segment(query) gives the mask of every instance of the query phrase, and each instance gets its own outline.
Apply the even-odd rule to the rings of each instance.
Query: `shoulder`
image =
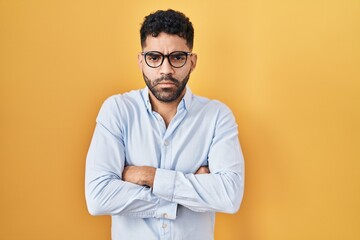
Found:
[[[141,91],[143,90],[133,90],[128,92],[120,94],[116,94],[109,97],[104,101],[103,106],[119,107],[122,105],[132,104],[136,104],[142,102],[142,98]]]
[[[193,103],[190,110],[191,116],[195,119],[202,119],[201,121],[206,120],[208,127],[212,126],[216,129],[219,127],[225,127],[232,128],[237,126],[236,120],[234,115],[232,111],[226,104],[221,101],[204,97],[193,95]]]
[[[221,136],[226,133],[237,133],[237,125],[235,117],[231,109],[224,103],[218,100],[210,99],[203,97],[196,96],[194,100],[194,109],[193,113],[202,123],[206,120],[206,124],[202,124],[209,130],[211,129],[215,132],[213,133]]]
[[[113,95],[107,98],[103,103],[100,109],[98,116],[98,120],[100,120],[106,118],[113,118],[118,119],[122,116],[127,114],[128,112],[141,107],[142,106],[144,101],[143,101],[141,93],[141,90],[132,90],[132,91],[120,94]]]
[[[207,114],[211,113],[216,114],[221,114],[219,115],[226,114],[231,114],[232,112],[230,108],[224,103],[220,101],[215,99],[211,99],[201,96],[193,95],[193,106],[196,110],[197,111],[201,110],[206,111]]]

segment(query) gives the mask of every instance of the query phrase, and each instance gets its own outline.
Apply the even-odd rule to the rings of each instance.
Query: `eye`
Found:
[[[186,59],[186,55],[183,53],[173,53],[175,54],[171,54],[171,56],[170,56],[172,61],[184,61]]]
[[[162,57],[160,54],[156,53],[147,53],[146,55],[146,59],[149,61],[156,62],[156,61],[160,61]]]

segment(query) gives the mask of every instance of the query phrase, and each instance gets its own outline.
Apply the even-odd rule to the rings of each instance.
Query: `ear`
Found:
[[[140,69],[141,71],[142,69],[143,57],[140,52],[138,55],[138,66]]]
[[[197,61],[197,55],[198,54],[194,53],[190,56],[191,66],[191,72],[195,69]]]

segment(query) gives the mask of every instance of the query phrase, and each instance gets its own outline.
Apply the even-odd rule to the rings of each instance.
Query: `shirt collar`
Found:
[[[150,111],[152,111],[151,102],[150,103],[148,88],[146,87],[142,89],[141,92],[142,97],[146,108]]]
[[[185,109],[185,110],[189,110],[192,102],[193,96],[193,95],[189,87],[187,86],[186,85],[186,90],[185,94],[183,98],[179,104],[178,108],[179,110],[179,108],[183,103],[183,105]]]
[[[177,110],[179,110],[183,108],[186,110],[190,109],[191,103],[192,105],[193,95],[189,87],[187,85],[185,94],[182,99],[179,103]],[[149,111],[152,111],[152,108],[151,103],[149,97],[149,91],[148,87],[146,87],[141,90],[141,94],[144,101],[144,103],[146,107]]]

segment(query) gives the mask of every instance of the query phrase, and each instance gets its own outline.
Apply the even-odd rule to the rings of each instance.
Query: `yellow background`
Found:
[[[237,118],[242,146],[246,162],[246,187],[242,208],[236,215],[217,214],[216,239],[273,240],[355,240],[360,239],[360,19],[360,0],[354,0],[271,0],[217,1],[169,0],[155,1],[143,0],[129,1],[111,0],[97,1],[81,0],[0,0],[0,240],[49,240],[110,239],[110,217],[91,217],[87,212],[84,197],[84,171],[85,159],[99,108],[106,97],[145,86],[135,60],[140,48],[138,31],[144,16],[157,9],[173,8],[185,12],[191,19],[195,28],[195,41],[194,52],[198,53],[198,65],[190,80],[191,89],[196,94],[218,99],[230,106]]]

